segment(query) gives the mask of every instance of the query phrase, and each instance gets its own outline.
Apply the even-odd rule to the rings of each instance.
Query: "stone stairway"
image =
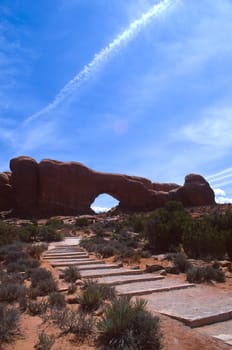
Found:
[[[157,274],[146,273],[142,270],[122,267],[117,264],[108,264],[101,260],[91,258],[87,252],[78,245],[78,240],[69,238],[64,241],[52,245],[48,251],[44,253],[43,258],[61,272],[68,266],[77,266],[83,279],[97,279],[99,283],[114,286],[119,295],[142,296],[148,301],[148,308],[152,311],[160,313],[176,319],[191,327],[200,327],[225,321],[232,319],[232,294],[219,289],[216,294],[214,287],[191,284],[186,282],[181,284],[177,279],[168,276],[164,277]],[[211,335],[231,345],[229,342],[232,338],[231,331],[225,328],[222,334],[213,334]]]

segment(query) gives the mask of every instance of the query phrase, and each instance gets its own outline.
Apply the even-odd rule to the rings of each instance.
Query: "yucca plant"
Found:
[[[147,303],[139,298],[136,302],[132,304],[130,297],[121,297],[113,302],[112,305],[108,306],[102,319],[98,323],[98,329],[100,333],[98,340],[98,345],[101,349],[108,350],[140,350],[144,349],[149,350],[159,350],[161,347],[161,336],[159,324],[159,319],[148,312],[145,308]]]
[[[100,289],[96,288],[95,287],[94,285],[90,285],[83,291],[82,295],[77,298],[77,300],[80,305],[82,311],[89,312],[93,311],[97,309],[98,309],[102,302],[102,297]]]
[[[66,268],[63,272],[63,277],[66,282],[75,283],[77,279],[80,279],[81,277],[80,273],[77,267],[73,266],[70,266]]]

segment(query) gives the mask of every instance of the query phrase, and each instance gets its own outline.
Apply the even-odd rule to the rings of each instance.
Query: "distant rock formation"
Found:
[[[22,156],[10,160],[10,166],[11,172],[0,173],[0,211],[3,211],[12,209],[14,214],[23,217],[47,217],[57,215],[74,215],[86,213],[93,213],[91,206],[97,196],[101,194],[105,193],[110,195],[119,201],[118,209],[122,211],[149,211],[161,207],[169,200],[177,200],[182,202],[186,206],[208,205],[215,204],[214,193],[207,182],[202,176],[193,174],[186,176],[184,185],[153,183],[149,180],[141,177],[118,174],[103,173],[94,171],[80,163],[74,162],[61,162],[47,159],[43,160],[38,164],[35,160],[29,157]]]

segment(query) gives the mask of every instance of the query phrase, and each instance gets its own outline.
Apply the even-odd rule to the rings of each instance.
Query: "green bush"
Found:
[[[28,312],[31,316],[44,315],[46,312],[48,307],[48,303],[44,300],[42,300],[39,302],[29,300],[27,304],[27,308]]]
[[[67,282],[74,283],[77,281],[75,280],[81,279],[81,276],[79,271],[77,267],[75,266],[70,266],[66,268],[65,268],[62,275],[64,280]]]
[[[194,267],[190,268],[187,272],[187,280],[191,283],[200,283],[207,282],[213,280],[220,283],[225,282],[225,277],[224,272],[218,269],[216,269],[211,266],[208,266],[204,267]]]
[[[98,340],[98,346],[103,349],[108,350],[108,349],[115,350],[157,350],[161,349],[161,336],[159,323],[159,319],[148,312],[145,308],[146,304],[144,301],[138,300],[133,304],[129,297],[121,297],[113,302],[112,305],[108,306],[103,316],[102,320],[99,321],[97,326],[100,333]]]
[[[51,293],[50,293],[48,298],[48,302],[51,308],[52,307],[61,308],[65,307],[66,303],[64,295],[58,292],[53,292]]]
[[[35,349],[38,350],[50,350],[55,341],[55,336],[53,335],[49,335],[42,331],[39,335],[37,344],[35,345]]]
[[[177,202],[169,202],[162,208],[157,210],[148,216],[145,222],[144,232],[145,236],[148,240],[150,247],[150,249],[156,253],[164,253],[170,251],[181,243],[183,233],[186,227],[191,219],[189,215],[184,209],[181,203]]]
[[[27,253],[32,257],[36,259],[40,260],[40,258],[43,252],[47,250],[48,249],[48,245],[46,244],[32,244],[27,247]]]
[[[181,272],[185,272],[190,268],[193,266],[191,264],[184,255],[180,253],[177,253],[175,257],[173,263],[174,261],[174,266],[176,266],[179,270]]]
[[[37,268],[32,271],[31,278],[31,288],[34,288],[38,290],[40,296],[43,296],[49,294],[49,293],[57,291],[57,285],[52,276],[51,272],[46,270],[42,268]]]
[[[219,258],[219,259],[224,257],[226,251],[225,242],[226,237],[224,232],[218,231],[213,227],[208,224],[206,220],[202,219],[192,221],[187,227],[186,225],[185,231],[183,235],[183,245],[184,249],[188,256],[196,259],[199,258]]]
[[[98,281],[91,280],[87,280],[84,285],[83,287],[84,289],[81,296],[79,296],[77,300],[80,305],[81,310],[85,312],[90,312],[95,310],[98,309],[101,304],[106,300],[112,300],[115,298],[116,294],[115,290],[113,287],[101,285],[96,282]]]
[[[0,344],[2,345],[3,343],[11,341],[13,336],[15,336],[19,331],[19,322],[20,314],[18,310],[14,308],[10,308],[4,305],[0,304]]]
[[[63,332],[63,334],[67,334],[70,333],[75,334],[77,338],[76,340],[81,343],[82,342],[87,339],[91,338],[95,330],[95,321],[91,315],[84,314],[70,309],[65,308],[63,309],[53,309],[50,316],[52,320],[54,320],[57,325]]]
[[[15,301],[24,296],[25,296],[26,292],[26,288],[22,285],[18,283],[8,283],[6,284],[0,284],[0,302],[11,302]]]
[[[38,229],[37,235],[37,239],[39,239],[41,241],[49,242],[56,241],[60,241],[63,239],[63,235],[55,230],[57,229],[52,226],[48,225],[44,225],[42,226],[38,226],[37,231]]]
[[[0,220],[0,246],[10,244],[17,240],[18,240],[18,228],[14,225],[8,224]]]

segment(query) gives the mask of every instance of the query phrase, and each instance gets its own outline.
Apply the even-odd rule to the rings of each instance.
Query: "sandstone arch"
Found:
[[[77,162],[62,162],[46,159],[38,163],[32,158],[23,156],[15,158],[10,161],[10,165],[11,173],[0,173],[0,210],[7,210],[11,208],[16,215],[22,216],[39,216],[70,215],[93,213],[90,207],[92,203],[99,194],[106,193],[117,199],[120,202],[118,208],[123,211],[148,211],[162,206],[169,200],[180,200],[185,206],[204,205],[208,205],[215,204],[213,191],[206,180],[202,176],[193,174],[186,176],[184,185],[180,186],[176,184],[161,184],[153,183],[149,180],[141,177],[97,172]]]

